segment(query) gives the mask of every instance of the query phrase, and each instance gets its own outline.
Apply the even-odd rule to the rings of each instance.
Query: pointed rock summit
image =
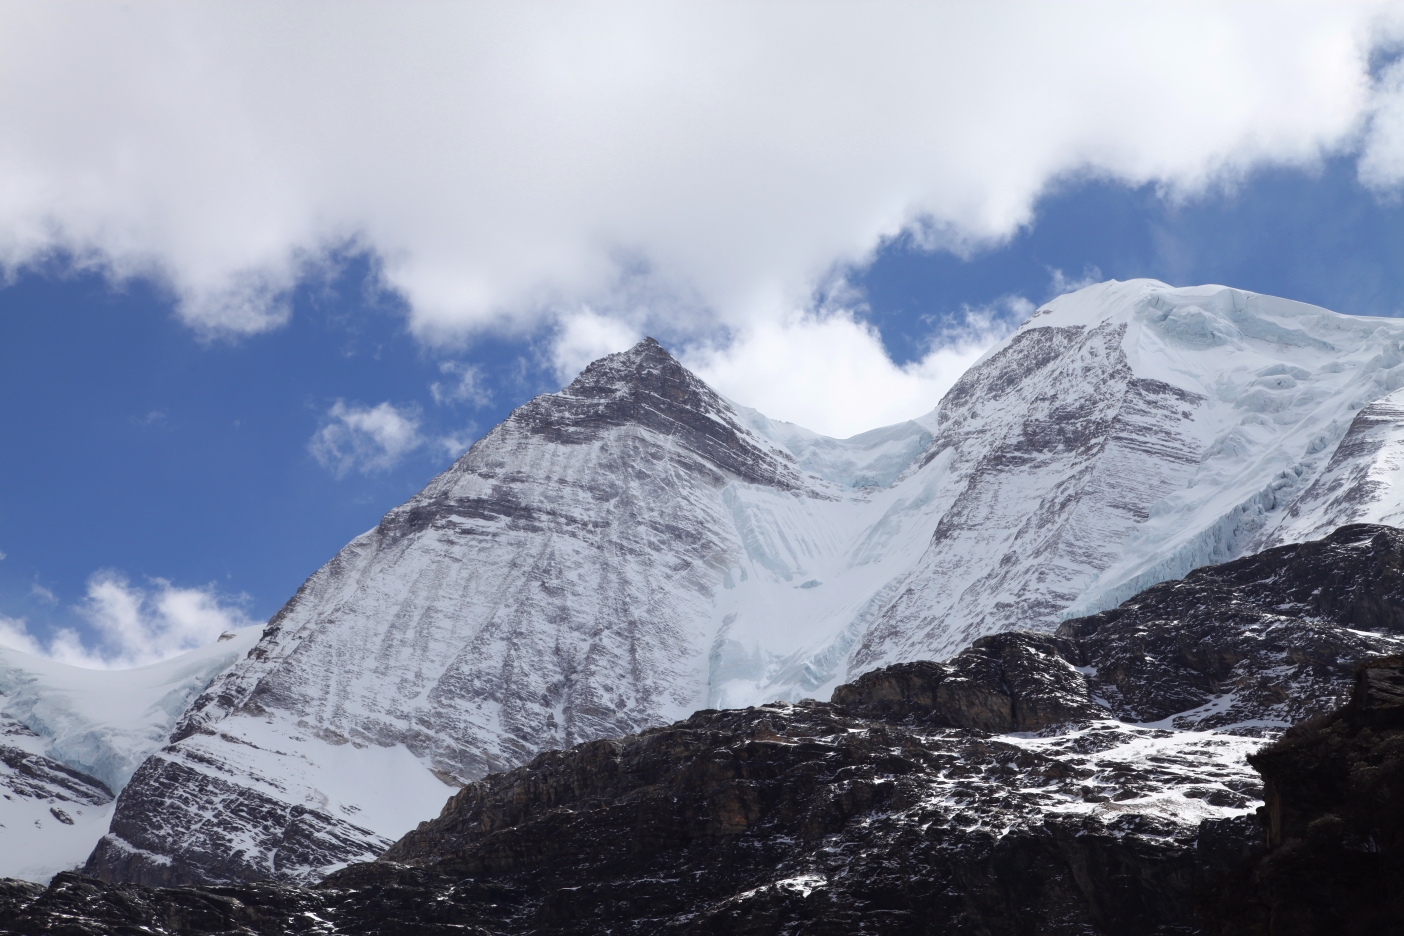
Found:
[[[647,337],[627,351],[613,354],[593,362],[562,392],[537,397],[513,413],[508,420],[549,441],[569,445],[590,444],[608,430],[625,427],[656,432],[722,470],[754,483],[796,489],[806,485],[791,455],[743,426],[736,412],[715,391],[680,364],[655,339]]]
[[[563,392],[572,396],[590,397],[641,389],[657,393],[665,385],[686,388],[690,385],[705,386],[685,368],[654,338],[647,336],[629,350],[608,355],[589,364]],[[658,395],[668,397],[666,392]]]

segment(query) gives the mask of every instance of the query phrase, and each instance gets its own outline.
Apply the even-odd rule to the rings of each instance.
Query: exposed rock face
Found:
[[[853,683],[838,687],[833,694],[834,704],[866,716],[888,720],[911,719],[934,726],[972,729],[996,733],[1035,732],[1057,725],[1104,717],[1107,711],[1089,697],[1087,678],[1067,663],[1077,652],[1069,641],[1020,633],[1009,633],[984,638],[946,664],[923,661],[897,665],[865,674]]]
[[[1206,906],[1207,932],[1224,936],[1294,936],[1318,933],[1396,933],[1404,931],[1404,747],[1404,657],[1372,661],[1361,668],[1350,704],[1326,717],[1296,726],[1277,742],[1249,757],[1264,779],[1266,804],[1258,810],[1267,850],[1217,886]]]
[[[169,932],[314,932],[324,925],[349,933],[820,933],[1165,934],[1197,932],[1199,892],[1251,854],[1258,836],[1252,814],[1263,788],[1242,758],[1292,719],[1326,712],[1348,695],[1360,660],[1399,648],[1404,531],[1355,525],[1314,543],[1282,547],[1152,588],[1116,610],[1064,623],[1055,634],[1009,633],[984,638],[946,663],[914,662],[872,672],[836,691],[834,701],[703,711],[670,726],[539,755],[526,765],[470,783],[375,862],[350,866],[311,889],[267,884],[217,888],[152,889],[62,876],[43,894],[20,887],[0,895],[0,925],[24,933],[115,931],[119,925]],[[1369,679],[1372,712],[1404,699],[1404,677]],[[1306,822],[1284,806],[1283,829]]]
[[[104,805],[112,800],[113,794],[102,782],[43,756],[12,746],[0,745],[0,788],[4,788],[6,798],[21,797],[90,805]],[[11,725],[8,734],[18,734],[24,731],[23,726]]]
[[[306,870],[356,860],[371,861],[392,843],[374,832],[318,810],[288,803],[244,784],[232,783],[169,758],[152,758],[132,778],[140,790],[161,789],[171,797],[155,800],[148,795],[130,799],[113,816],[108,833],[100,840],[85,866],[88,873],[149,886],[195,880],[239,879],[248,875],[248,856],[267,856],[261,879],[296,878]],[[203,804],[218,803],[220,812],[238,818],[225,828],[248,836],[235,845],[230,834],[212,834],[205,824],[170,826],[172,816],[193,821]],[[222,821],[218,813],[210,821]]]
[[[1183,579],[1154,586],[1115,609],[1066,622],[1049,636],[1009,633],[984,637],[948,663],[916,662],[874,671],[835,691],[833,702],[886,718],[920,712],[925,723],[1001,732],[1037,730],[1091,716],[1090,705],[1131,723],[1171,720],[1176,728],[1212,729],[1230,725],[1285,726],[1343,701],[1354,662],[1392,649],[1404,635],[1404,534],[1392,527],[1353,524],[1322,540],[1271,549],[1247,558],[1194,571]]]
[[[1276,548],[1229,563],[1197,570],[1180,581],[1161,583],[1115,609],[1064,623],[1056,633],[1074,643],[1073,662],[1092,669],[1091,689],[1120,719],[1154,721],[1172,717],[1174,726],[1212,728],[1263,721],[1283,727],[1342,702],[1348,695],[1353,665],[1370,654],[1391,653],[1404,631],[1404,536],[1398,528],[1352,524],[1322,540]]]
[[[823,480],[801,474],[791,457],[744,427],[716,395],[651,340],[591,365],[568,389],[523,405],[426,489],[340,553],[272,619],[249,659],[213,684],[186,713],[167,748],[149,759],[120,799],[111,829],[87,865],[102,877],[155,884],[261,879],[308,880],[350,861],[371,859],[436,804],[461,781],[529,758],[536,751],[665,722],[703,705],[714,594],[744,551],[726,492],[750,487],[784,504],[831,497]]]
[[[538,752],[664,724],[697,710],[826,697],[840,684],[886,664],[945,659],[981,637],[1011,629],[1054,630],[1063,618],[1106,610],[1150,585],[1273,542],[1302,538],[1290,505],[1318,478],[1360,407],[1404,384],[1404,323],[1346,317],[1301,304],[1218,287],[1180,289],[1142,281],[1104,284],[1053,300],[960,380],[932,415],[849,440],[830,440],[729,404],[651,341],[593,364],[567,389],[526,403],[416,497],[343,549],[273,618],[252,655],[211,686],[119,799],[112,828],[87,867],[106,877],[167,883],[254,880],[312,881],[402,835],[461,783],[529,761]],[[987,714],[990,726],[1060,717],[1061,703],[1025,701]],[[1112,677],[1095,677],[1109,705],[1146,708]],[[1211,671],[1184,698],[1207,699],[1230,673]],[[989,643],[990,666],[1021,666]],[[1281,622],[1259,621],[1271,643]]]
[[[0,847],[5,875],[45,880],[62,867],[74,867],[76,857],[100,835],[112,810],[113,793],[104,783],[37,752],[44,740],[21,724],[0,718]]]
[[[399,842],[383,860],[421,864],[452,877],[507,882],[538,897],[502,924],[548,932],[706,932],[799,931],[827,933],[948,931],[965,920],[996,932],[1055,931],[1101,923],[1108,932],[1145,932],[1149,920],[1185,921],[1190,893],[1176,882],[1202,875],[1194,854],[1197,829],[1132,811],[1109,820],[1095,816],[1084,791],[1112,778],[1111,765],[1088,753],[1129,740],[1079,733],[1080,743],[1065,748],[1026,746],[974,732],[911,728],[859,717],[827,705],[780,705],[740,711],[700,713],[688,721],[618,742],[602,741],[543,755],[527,767],[471,785],[449,802],[442,816]],[[1047,809],[1055,799],[1077,805],[1060,816]],[[1187,772],[1180,778],[1187,789],[1198,780]],[[1134,845],[1118,845],[1131,832]]]

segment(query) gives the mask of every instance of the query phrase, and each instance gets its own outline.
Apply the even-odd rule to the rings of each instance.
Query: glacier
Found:
[[[229,668],[256,644],[262,628],[250,627],[227,633],[210,646],[190,651],[162,662],[137,668],[104,670],[80,668],[0,645],[0,876],[46,883],[55,873],[81,866],[109,825],[115,797],[146,757],[166,744],[177,720],[218,673]]]
[[[972,366],[928,416],[844,440],[830,439],[730,402],[694,377],[653,340],[591,364],[568,388],[525,403],[427,487],[319,569],[271,621],[247,657],[214,679],[125,789],[87,868],[103,877],[157,884],[257,879],[312,881],[399,838],[463,782],[522,763],[538,752],[677,720],[697,710],[826,697],[836,685],[889,662],[949,657],[980,635],[1013,628],[1052,629],[1063,619],[1113,606],[1151,584],[1276,543],[1304,540],[1341,515],[1362,523],[1397,516],[1394,392],[1404,386],[1404,322],[1357,317],[1222,286],[1180,288],[1139,280],[1099,284],[1052,300]]]

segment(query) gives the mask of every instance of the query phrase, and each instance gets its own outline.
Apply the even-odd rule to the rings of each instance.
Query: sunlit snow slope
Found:
[[[46,882],[56,872],[80,866],[108,827],[115,792],[121,790],[144,759],[165,744],[178,718],[214,676],[248,652],[258,639],[260,628],[246,628],[208,646],[151,666],[122,670],[81,669],[0,646],[0,876]]]
[[[1113,605],[1148,585],[1277,541],[1305,538],[1336,516],[1372,521],[1401,508],[1391,488],[1390,412],[1367,408],[1404,384],[1403,326],[1218,287],[1177,289],[1148,280],[1101,284],[1052,301],[973,367],[928,417],[845,440],[829,439],[724,401],[650,340],[591,365],[568,389],[525,404],[418,495],[320,569],[273,620],[251,657],[217,681],[184,718],[173,744],[148,760],[127,789],[89,869],[110,877],[155,883],[264,877],[305,880],[377,851],[439,808],[452,783],[526,760],[537,751],[661,723],[700,708],[827,695],[835,684],[885,662],[949,656],[980,634],[1013,627],[1049,628],[1065,617]],[[1362,441],[1330,471],[1362,491],[1346,510],[1317,484],[1347,430]]]
[[[1397,320],[1344,316],[1305,304],[1218,287],[1172,289],[1152,281],[1100,284],[1052,301],[967,373],[941,402],[935,435],[920,468],[898,485],[925,485],[939,503],[940,519],[922,558],[902,584],[902,593],[867,631],[850,665],[865,669],[885,661],[952,654],[981,633],[1018,626],[1037,626],[1115,605],[1152,584],[1274,544],[1320,536],[1344,522],[1391,522],[1404,498],[1388,486],[1387,410],[1374,417],[1360,410],[1404,385],[1403,324]],[[1356,435],[1375,433],[1343,453],[1337,476],[1369,468],[1377,482],[1352,510],[1305,507],[1326,497],[1322,488],[1305,497],[1359,413]]]

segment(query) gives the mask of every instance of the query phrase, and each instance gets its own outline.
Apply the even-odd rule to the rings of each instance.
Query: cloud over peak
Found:
[[[96,642],[86,643],[74,629],[58,628],[47,642],[30,633],[24,620],[0,615],[0,645],[87,668],[123,668],[154,663],[216,641],[222,633],[255,624],[241,608],[239,599],[219,594],[213,586],[182,588],[164,579],[152,578],[145,587],[133,584],[123,574],[106,569],[89,577],[85,598],[75,609],[91,626]]]
[[[559,301],[609,292],[624,257],[644,259],[662,280],[696,291],[732,324],[779,297],[793,299],[837,260],[854,260],[919,218],[974,238],[999,238],[1027,219],[1032,201],[1052,177],[1079,169],[1194,188],[1221,171],[1259,160],[1308,162],[1359,130],[1374,101],[1364,58],[1384,4],[1315,4],[1267,9],[1257,4],[718,4],[393,6],[309,3],[289,7],[252,4],[10,7],[0,37],[0,113],[8,130],[0,151],[0,257],[13,266],[59,248],[125,275],[155,271],[174,287],[191,322],[239,332],[269,328],[287,313],[277,299],[318,255],[352,241],[383,258],[385,281],[408,298],[416,328],[455,330],[541,314]],[[1391,107],[1380,107],[1376,143],[1393,148]],[[1388,158],[1371,156],[1372,180],[1398,180]],[[1376,89],[1398,101],[1392,77]]]
[[[810,320],[814,285],[905,230],[929,247],[994,243],[1029,221],[1032,204],[1057,179],[1084,172],[1188,193],[1262,163],[1310,165],[1325,153],[1358,148],[1363,179],[1383,189],[1404,180],[1404,81],[1397,65],[1371,80],[1369,49],[1400,28],[1391,4],[1142,3],[812,4],[338,4],[81,4],[4,8],[0,22],[0,264],[11,272],[59,253],[118,278],[148,275],[169,285],[184,319],[205,334],[245,334],[278,327],[289,315],[288,291],[339,252],[373,255],[382,284],[405,298],[410,327],[430,345],[489,329],[557,334],[551,362],[561,372],[623,335],[662,331],[722,349],[718,336],[780,334]],[[841,316],[812,334],[851,339]],[[884,379],[902,380],[889,361]]]

